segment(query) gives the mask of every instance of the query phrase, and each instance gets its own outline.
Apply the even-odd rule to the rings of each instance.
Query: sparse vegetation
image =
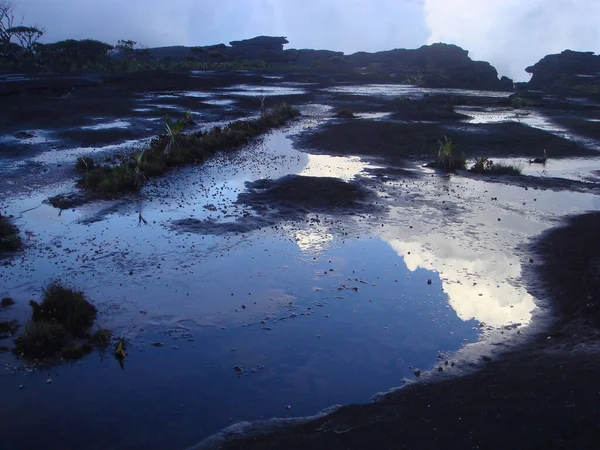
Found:
[[[14,251],[19,250],[22,246],[22,241],[19,235],[19,232],[16,226],[7,217],[0,215],[0,251]]]
[[[523,167],[519,165],[514,165],[503,163],[495,163],[487,157],[483,157],[478,159],[477,158],[475,165],[469,170],[472,172],[481,174],[510,175],[520,175],[522,171]]]
[[[336,117],[341,118],[354,118],[356,117],[353,111],[349,108],[341,108],[343,109],[339,109],[336,115]]]
[[[216,152],[232,149],[248,142],[250,138],[259,135],[284,124],[299,115],[298,110],[284,103],[272,109],[257,119],[232,122],[224,128],[215,127],[211,131],[184,134],[180,132],[185,124],[184,120],[176,122],[167,121],[166,126],[168,132],[153,139],[148,148],[116,166],[104,165],[97,166],[85,174],[81,181],[81,185],[93,191],[108,195],[124,192],[139,190],[147,178],[158,176],[175,167],[188,164],[201,163]]]
[[[437,160],[434,165],[447,171],[462,170],[466,169],[466,160],[464,152],[457,152],[454,144],[452,140],[445,135],[442,140],[438,140]]]

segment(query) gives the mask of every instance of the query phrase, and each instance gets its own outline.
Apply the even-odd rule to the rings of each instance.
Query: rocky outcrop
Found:
[[[526,72],[531,73],[532,77],[527,86],[530,90],[539,90],[561,94],[580,95],[600,94],[600,57],[592,52],[581,52],[566,50],[559,54],[547,55],[534,65],[526,68]]]

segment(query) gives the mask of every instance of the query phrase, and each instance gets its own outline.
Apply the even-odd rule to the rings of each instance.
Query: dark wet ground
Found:
[[[50,434],[54,448],[184,448],[237,421],[311,415],[331,405],[367,402],[375,392],[402,385],[416,370],[442,367],[441,375],[467,373],[482,362],[481,355],[497,355],[545,323],[535,305],[547,305],[547,296],[522,280],[531,252],[522,246],[568,215],[598,209],[598,146],[582,124],[595,114],[593,105],[550,99],[543,107],[512,111],[506,94],[339,84],[287,74],[279,81],[248,73],[213,76],[198,75],[114,80],[100,86],[13,94],[11,108],[0,113],[0,207],[16,217],[28,247],[0,268],[0,295],[10,294],[18,304],[0,312],[0,319],[16,318],[23,324],[29,312],[28,302],[50,278],[60,277],[83,288],[100,309],[100,322],[132,344],[123,372],[113,357],[94,354],[75,364],[37,370],[6,353],[0,355],[4,367],[0,387],[6,406],[0,413],[11,449],[47,445]],[[99,158],[130,151],[161,130],[164,111],[174,116],[190,109],[199,128],[257,114],[263,97],[267,105],[285,101],[300,107],[304,115],[293,127],[275,132],[238,153],[213,159],[203,166],[180,169],[148,184],[140,194],[117,200],[94,201],[60,213],[44,201],[52,195],[76,192],[73,164],[77,156],[92,154]],[[468,174],[449,175],[422,168],[443,135],[449,135],[470,158],[484,155],[521,164],[547,150],[550,157],[547,167],[526,166],[526,176],[487,178]],[[356,119],[332,119],[340,107],[350,107],[358,114]],[[149,223],[138,227],[140,212]],[[12,135],[27,130],[33,137]]]

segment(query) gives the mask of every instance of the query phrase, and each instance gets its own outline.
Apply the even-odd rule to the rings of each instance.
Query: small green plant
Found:
[[[341,108],[343,109],[339,109],[336,115],[336,117],[341,118],[354,118],[356,117],[352,110],[349,108]]]
[[[82,173],[86,173],[93,169],[95,165],[94,161],[92,157],[79,157],[76,164],[76,169],[77,171]]]
[[[167,157],[175,145],[177,145],[177,139],[180,133],[182,132],[186,125],[186,119],[181,119],[174,122],[170,120],[168,116],[165,116],[165,128],[167,132],[167,136],[169,137],[169,141],[165,147],[164,153]]]
[[[39,304],[31,299],[30,304],[33,309],[33,315],[32,317],[34,322],[47,322],[61,325],[67,331],[77,334],[90,327],[93,323],[97,314],[97,310],[86,298],[82,291],[75,290],[64,285],[59,281],[54,281],[43,288],[43,301]]]
[[[445,135],[442,140],[438,140],[438,145],[436,165],[441,168],[448,171],[463,170],[466,168],[466,160],[463,152],[455,152],[455,146],[452,140]]]
[[[13,225],[9,218],[4,216],[0,215],[0,251],[15,251],[21,249],[23,244],[18,231],[17,227]]]
[[[135,187],[139,190],[142,186],[146,178],[145,174],[142,170],[145,160],[145,150],[144,150],[134,155],[134,161],[135,165],[133,169]]]

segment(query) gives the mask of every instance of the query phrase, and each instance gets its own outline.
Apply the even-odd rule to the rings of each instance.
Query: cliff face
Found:
[[[581,52],[566,50],[559,54],[547,55],[534,65],[525,69],[533,76],[527,85],[529,89],[565,94],[580,95],[600,94],[600,57],[592,52]]]
[[[354,73],[370,75],[378,75],[393,79],[398,82],[411,83],[434,87],[447,87],[473,89],[512,90],[513,86],[512,80],[504,77],[499,80],[497,70],[486,62],[473,61],[466,50],[454,45],[442,44],[426,45],[414,50],[400,49],[372,53],[360,52],[350,55],[327,50],[293,49],[282,49],[289,41],[284,37],[259,36],[251,39],[231,42],[229,46],[219,45],[191,48],[184,57],[180,49],[175,59],[184,59],[189,58],[205,62],[262,61],[276,67],[307,69],[336,73]],[[153,49],[151,53],[165,57],[165,49]]]

